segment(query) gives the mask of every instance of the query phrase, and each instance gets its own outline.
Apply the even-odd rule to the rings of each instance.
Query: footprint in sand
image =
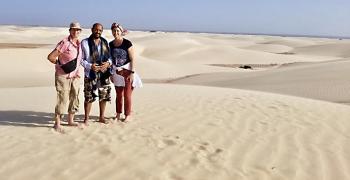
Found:
[[[219,155],[222,154],[224,150],[219,148],[218,148],[212,153],[208,154],[208,160],[213,163],[218,162],[219,162],[222,157]]]
[[[200,142],[202,143],[198,143],[198,144],[193,151],[196,156],[196,158],[192,158],[190,161],[190,164],[194,165],[200,163],[204,160],[204,161],[208,161],[212,163],[218,162],[221,158],[221,154],[225,151],[223,149],[219,148],[213,148],[209,143],[205,142]]]
[[[170,146],[174,146],[180,143],[180,137],[178,136],[163,136],[163,139],[159,140],[158,139],[157,147],[160,148],[164,148]]]
[[[112,155],[114,152],[108,147],[104,147],[100,149],[99,152],[101,155],[106,156]]]

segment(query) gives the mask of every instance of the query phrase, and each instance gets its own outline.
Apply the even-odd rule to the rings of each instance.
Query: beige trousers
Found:
[[[55,109],[55,113],[61,115],[65,113],[67,109],[66,108],[67,101],[69,101],[68,112],[73,114],[77,112],[79,108],[79,94],[80,88],[79,79],[81,78],[76,78],[66,79],[67,75],[56,75],[55,78],[55,83],[57,94],[57,101]]]

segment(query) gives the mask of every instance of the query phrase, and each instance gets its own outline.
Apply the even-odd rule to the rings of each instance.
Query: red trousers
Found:
[[[125,80],[125,87],[115,87],[116,93],[116,112],[118,113],[122,113],[123,106],[124,104],[124,114],[127,116],[131,114],[132,97],[131,99],[133,89],[132,85],[132,81],[129,79],[128,81],[127,77],[131,74],[131,71],[127,70],[122,70],[115,72],[119,75],[123,76]]]

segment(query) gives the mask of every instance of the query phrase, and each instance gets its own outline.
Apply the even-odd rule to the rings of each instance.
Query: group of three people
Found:
[[[91,31],[91,35],[87,38],[81,41],[78,39],[82,29],[79,23],[74,22],[69,25],[69,36],[65,38],[57,44],[56,48],[48,55],[48,60],[55,65],[55,85],[57,93],[57,100],[55,110],[55,120],[54,129],[60,132],[64,132],[61,126],[62,115],[66,112],[66,103],[69,102],[67,120],[69,126],[79,126],[74,120],[74,114],[78,111],[79,107],[80,75],[79,68],[81,64],[84,68],[84,123],[88,126],[89,117],[93,101],[94,102],[98,97],[99,101],[99,122],[106,123],[104,115],[105,114],[106,102],[111,101],[111,92],[110,79],[114,83],[116,92],[116,119],[121,120],[122,109],[124,104],[124,116],[123,121],[126,122],[130,119],[131,107],[131,96],[135,83],[133,86],[135,69],[134,56],[134,51],[132,43],[123,37],[126,32],[120,24],[114,23],[111,26],[112,33],[115,39],[108,43],[102,36],[103,28],[102,24],[98,23],[93,24]],[[71,70],[66,70],[65,66],[69,65],[75,67]]]

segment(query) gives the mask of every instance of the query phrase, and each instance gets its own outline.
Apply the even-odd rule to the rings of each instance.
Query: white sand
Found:
[[[0,73],[0,149],[0,179],[88,179],[177,180],[181,179],[254,180],[260,179],[273,180],[289,179],[306,180],[316,179],[333,180],[350,180],[350,141],[349,130],[350,106],[346,105],[350,100],[350,72],[348,40],[309,38],[178,33],[166,33],[132,32],[127,36],[134,44],[137,51],[137,70],[146,83],[143,89],[135,89],[134,96],[133,121],[127,124],[120,123],[104,124],[92,122],[90,126],[83,129],[64,127],[66,134],[60,134],[51,129],[56,95],[54,84],[54,67],[45,59],[58,40],[66,36],[66,29],[58,28],[30,28],[11,26],[0,26],[0,44],[0,59],[4,67]],[[224,66],[250,64],[280,64],[293,63],[293,64],[248,70],[236,68],[213,66],[207,64],[220,64]],[[18,43],[49,44],[38,48],[6,48],[6,43]],[[106,116],[114,117],[115,104],[107,104]],[[81,93],[81,108],[76,120],[81,121],[83,117],[83,94]],[[97,120],[98,106],[95,102],[92,111],[93,120]],[[85,29],[81,37],[89,36],[89,30]],[[110,31],[105,31],[106,39],[111,40]],[[161,83],[155,84],[146,82],[171,82],[180,84]],[[277,54],[288,52],[295,54]]]

